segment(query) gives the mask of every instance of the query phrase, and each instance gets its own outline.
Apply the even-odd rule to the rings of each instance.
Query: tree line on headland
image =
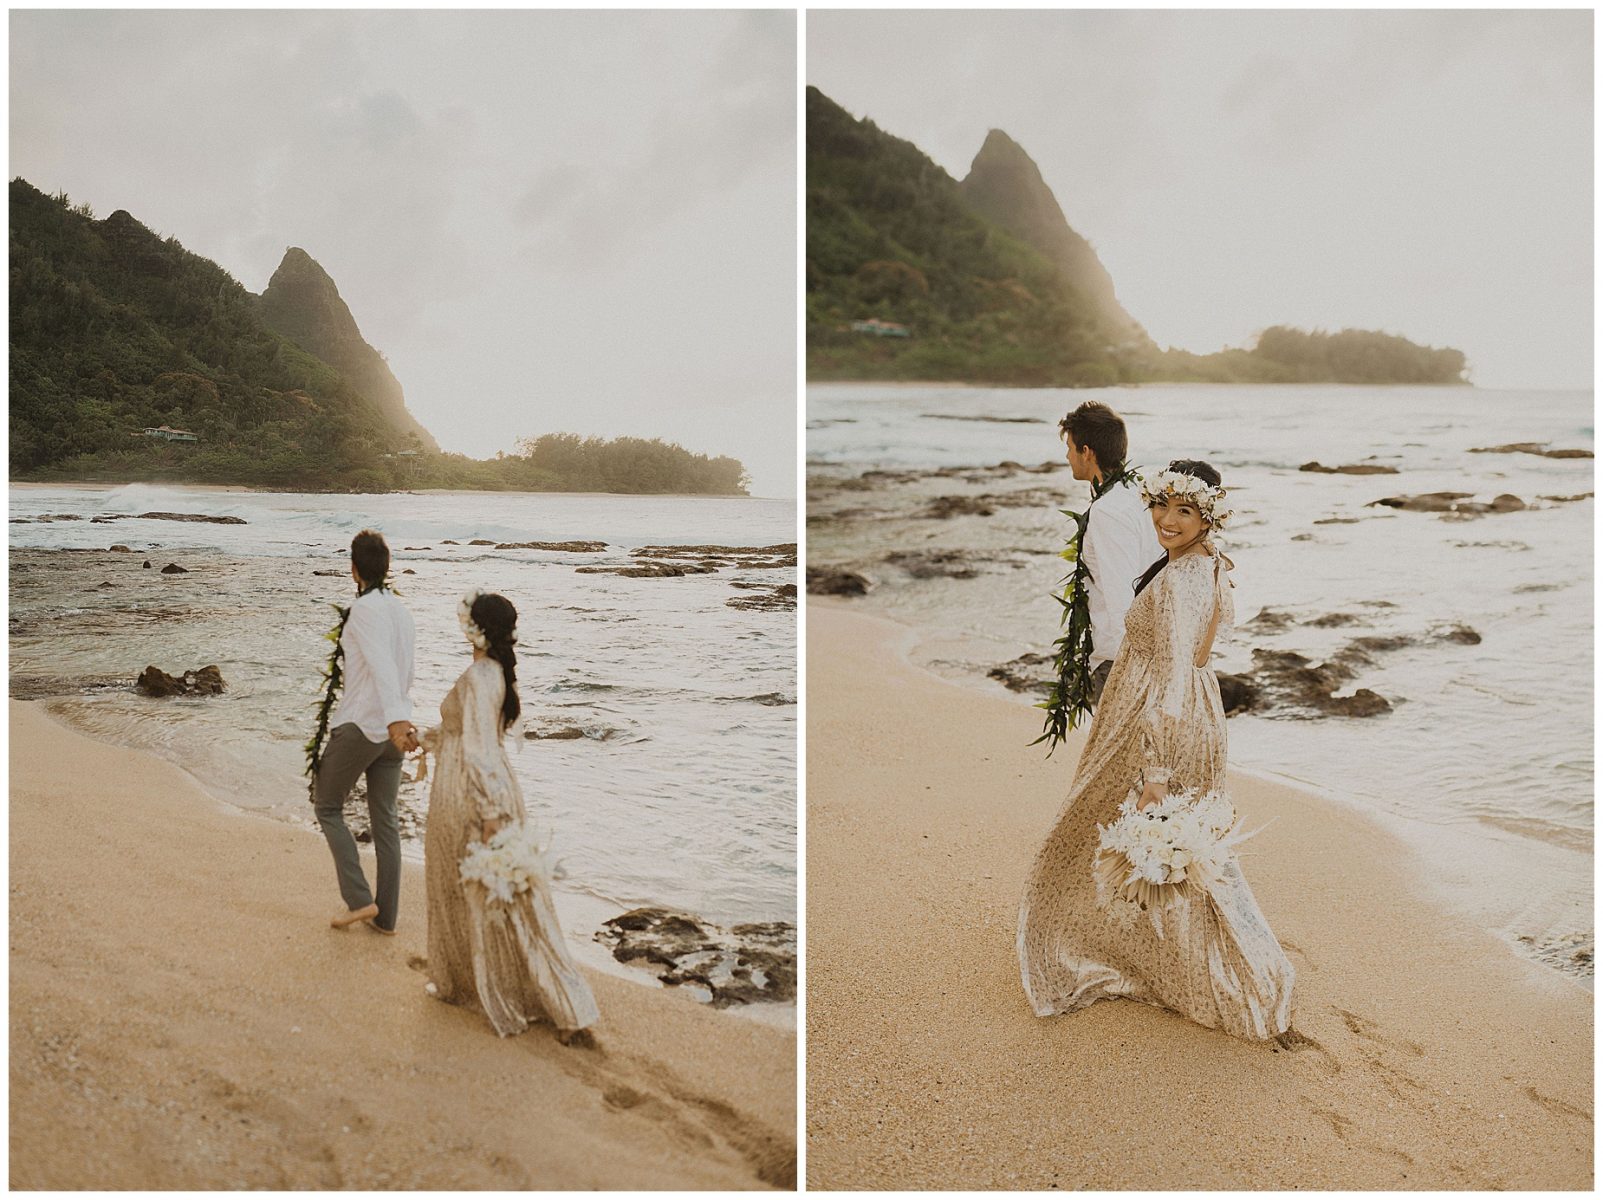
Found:
[[[811,86],[807,91],[807,177],[806,332],[810,380],[942,380],[1038,386],[1095,386],[1164,381],[1268,383],[1463,384],[1467,364],[1460,350],[1417,345],[1400,336],[1366,330],[1306,331],[1279,326],[1264,330],[1253,347],[1203,355],[1157,346],[1115,298],[1113,282],[1088,241],[1072,229],[1033,160],[1005,134],[992,129],[966,177],[959,183],[914,145],[851,115]]]
[[[364,342],[331,280],[303,251],[292,248],[263,296],[253,295],[220,266],[151,231],[122,209],[102,220],[64,194],[47,195],[18,177],[10,185],[10,469],[12,480],[86,480],[232,483],[291,490],[383,491],[402,487],[746,495],[748,478],[739,460],[696,453],[658,439],[627,437],[608,440],[562,432],[523,439],[515,452],[482,461],[441,451],[405,408],[402,392],[378,352]],[[181,431],[199,440],[171,440]]]

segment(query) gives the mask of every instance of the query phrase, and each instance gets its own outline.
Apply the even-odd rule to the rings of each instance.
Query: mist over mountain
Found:
[[[13,479],[155,480],[232,483],[299,490],[381,491],[404,487],[745,495],[750,481],[740,460],[696,453],[652,437],[604,439],[557,432],[529,433],[514,452],[483,461],[444,452],[405,407],[402,389],[379,351],[367,343],[329,274],[302,249],[290,247],[262,296],[254,296],[220,266],[155,233],[123,209],[101,220],[63,194],[47,195],[18,177],[10,185],[10,470]]]
[[[356,322],[327,272],[303,248],[289,247],[260,298],[260,311],[268,326],[340,371],[360,393],[377,404],[390,424],[404,433],[416,434],[422,447],[438,451],[437,442],[406,408],[402,389],[381,353],[364,340]]]
[[[1252,348],[1228,348],[1208,355],[1158,347],[1117,299],[1114,282],[1087,238],[1073,228],[1030,155],[1003,131],[992,129],[960,184],[914,145],[848,113],[816,88],[807,88],[807,221],[806,294],[808,369],[810,379],[898,379],[1050,386],[1099,386],[1157,381],[1403,383],[1464,384],[1466,361],[1459,350],[1420,346],[1398,335],[1366,330],[1304,331],[1277,325],[1262,331]]]
[[[958,189],[962,199],[977,213],[1031,246],[1057,267],[1064,281],[1092,300],[1105,326],[1121,335],[1121,340],[1147,341],[1145,332],[1117,301],[1113,280],[1088,241],[1070,226],[1058,202],[1029,155],[1003,131],[992,128]]]

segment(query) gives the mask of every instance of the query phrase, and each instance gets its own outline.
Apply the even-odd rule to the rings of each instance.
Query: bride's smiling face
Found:
[[[1195,505],[1181,501],[1160,498],[1154,502],[1150,511],[1156,533],[1161,546],[1166,552],[1172,552],[1199,540],[1207,526],[1200,509]]]

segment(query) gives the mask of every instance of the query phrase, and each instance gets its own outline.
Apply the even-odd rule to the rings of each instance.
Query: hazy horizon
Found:
[[[1592,14],[1588,11],[898,11],[818,11],[808,14],[808,81],[851,112],[914,144],[961,181],[991,128],[1003,129],[1036,161],[1072,227],[1095,246],[1124,306],[1158,343],[1203,353],[1250,344],[1267,325],[1377,329],[1466,353],[1473,383],[1488,388],[1591,388],[1593,367]]]
[[[259,294],[290,246],[303,248],[329,272],[367,341],[385,354],[413,413],[445,449],[484,458],[545,432],[664,438],[697,453],[738,457],[751,473],[753,495],[795,496],[796,327],[795,14],[789,11],[13,11],[11,15],[11,175],[92,206],[98,218],[120,209],[221,266]]]

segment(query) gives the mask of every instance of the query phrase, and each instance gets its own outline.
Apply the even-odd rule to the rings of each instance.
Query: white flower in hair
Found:
[[[1167,469],[1148,476],[1137,476],[1144,501],[1150,507],[1160,499],[1176,501],[1193,505],[1199,510],[1207,524],[1215,531],[1222,530],[1234,514],[1232,510],[1223,508],[1221,503],[1227,494],[1225,487],[1211,485],[1197,476]]]
[[[488,649],[488,640],[482,629],[472,620],[471,611],[473,605],[482,593],[477,590],[473,590],[463,595],[458,604],[458,615],[459,623],[466,638],[475,648],[482,651]]]

